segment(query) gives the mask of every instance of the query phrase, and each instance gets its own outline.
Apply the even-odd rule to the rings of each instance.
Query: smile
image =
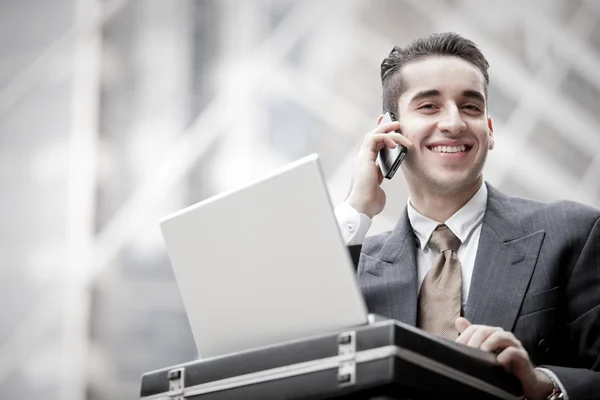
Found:
[[[467,152],[472,147],[464,144],[462,145],[453,146],[437,145],[429,147],[428,147],[431,151],[439,153],[462,153]]]

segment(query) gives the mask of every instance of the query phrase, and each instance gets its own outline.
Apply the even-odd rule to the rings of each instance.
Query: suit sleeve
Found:
[[[587,238],[568,280],[566,288],[568,301],[566,305],[567,323],[564,343],[565,347],[565,354],[569,354],[571,359],[568,363],[579,368],[570,368],[558,366],[542,366],[553,372],[560,380],[565,389],[570,400],[600,398],[600,217],[595,222]]]
[[[351,245],[347,247],[349,251],[351,256],[355,271],[357,271],[360,258],[361,251],[362,249],[362,245]]]

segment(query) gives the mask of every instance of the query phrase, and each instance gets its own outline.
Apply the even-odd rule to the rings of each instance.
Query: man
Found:
[[[348,199],[335,210],[342,231],[356,258],[358,279],[370,311],[408,323],[463,344],[497,353],[497,362],[520,378],[527,399],[565,398],[576,399],[600,399],[600,232],[600,211],[574,202],[544,203],[506,196],[483,181],[482,172],[488,151],[494,148],[493,124],[487,112],[488,63],[474,43],[454,33],[446,33],[418,39],[404,48],[396,46],[382,64],[383,110],[398,115],[398,122],[383,124],[367,135],[355,159],[352,187]],[[407,207],[393,231],[365,238],[371,219],[383,210],[387,198],[380,186],[383,177],[376,163],[377,153],[385,146],[392,148],[399,144],[406,146],[408,153],[401,167],[409,195]]]

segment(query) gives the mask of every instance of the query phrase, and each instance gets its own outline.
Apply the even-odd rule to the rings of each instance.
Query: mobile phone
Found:
[[[405,146],[398,144],[396,148],[390,149],[387,145],[380,150],[377,157],[377,162],[382,172],[383,176],[387,179],[391,179],[394,175],[401,164],[407,153],[407,149]],[[386,123],[397,121],[393,113],[389,112],[386,112],[381,120],[380,125]],[[400,130],[396,130],[395,132],[402,134]]]

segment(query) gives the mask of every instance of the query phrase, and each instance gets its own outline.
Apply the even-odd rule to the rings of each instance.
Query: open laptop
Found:
[[[342,239],[320,169],[317,155],[311,155],[280,169],[268,176],[247,186],[215,196],[165,218],[160,222],[169,255],[200,356],[211,357],[359,325],[367,324],[367,308],[357,283],[350,255]]]

